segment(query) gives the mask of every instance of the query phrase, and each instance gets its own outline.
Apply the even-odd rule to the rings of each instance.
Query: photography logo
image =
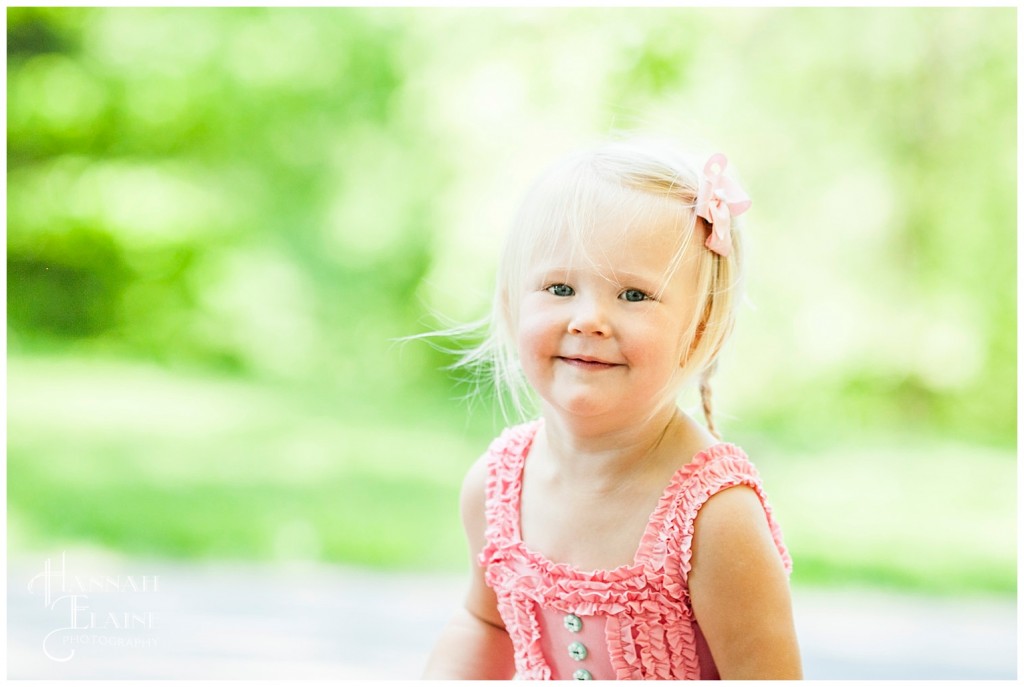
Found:
[[[52,614],[59,626],[46,634],[42,641],[43,652],[51,661],[64,662],[71,660],[79,647],[122,648],[130,649],[156,646],[152,631],[157,627],[155,613],[138,609],[140,596],[159,592],[159,575],[74,575],[67,569],[66,552],[62,552],[59,561],[46,560],[41,571],[28,582],[28,590],[31,595],[42,597],[44,608]]]

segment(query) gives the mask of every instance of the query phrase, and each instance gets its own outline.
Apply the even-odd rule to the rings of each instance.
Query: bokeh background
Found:
[[[794,585],[832,588],[856,584],[950,596],[1016,593],[1016,11],[1012,8],[701,9],[237,8],[27,8],[7,8],[7,192],[8,554],[13,557],[85,544],[133,555],[188,560],[313,561],[415,571],[464,571],[467,563],[456,504],[461,475],[503,424],[494,404],[442,368],[454,360],[423,342],[397,339],[486,313],[501,238],[526,184],[553,155],[621,131],[652,131],[727,152],[755,202],[745,219],[752,255],[750,298],[714,387],[721,429],[757,461],[795,560]]]

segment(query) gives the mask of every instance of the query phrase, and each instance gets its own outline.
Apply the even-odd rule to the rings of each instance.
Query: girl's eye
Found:
[[[649,296],[645,293],[637,289],[626,289],[619,297],[630,302],[638,302],[648,300]]]
[[[559,297],[568,297],[574,295],[574,290],[569,286],[565,284],[554,284],[545,289],[550,293]]]

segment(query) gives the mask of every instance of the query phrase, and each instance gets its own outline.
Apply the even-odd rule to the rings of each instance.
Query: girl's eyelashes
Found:
[[[641,302],[650,300],[654,300],[652,296],[646,292],[642,290],[634,288],[629,288],[624,290],[619,294],[619,298],[628,302]],[[544,290],[553,295],[559,297],[570,297],[575,295],[575,290],[570,286],[564,283],[556,283],[546,286]]]
[[[650,295],[638,289],[625,289],[620,295],[620,298],[629,302],[640,302],[653,299]]]
[[[575,293],[574,289],[568,285],[563,283],[558,283],[547,286],[545,290],[553,295],[560,297],[568,297],[574,295]]]

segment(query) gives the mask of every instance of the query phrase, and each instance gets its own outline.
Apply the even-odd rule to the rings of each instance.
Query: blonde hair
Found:
[[[518,300],[526,270],[537,255],[550,250],[567,234],[574,246],[584,247],[602,206],[626,212],[633,220],[623,225],[622,232],[658,217],[670,217],[680,229],[680,240],[665,282],[679,266],[691,240],[704,241],[710,228],[694,211],[704,161],[676,151],[670,142],[648,138],[631,138],[611,141],[573,153],[549,166],[528,189],[508,233],[499,265],[491,314],[481,322],[439,333],[449,335],[485,328],[486,336],[478,345],[463,351],[453,367],[479,370],[494,386],[505,420],[526,419],[536,411],[536,401],[522,371],[515,346]],[[683,365],[682,378],[689,381],[698,376],[703,411],[709,430],[718,438],[712,415],[710,382],[720,351],[733,329],[742,286],[743,252],[736,219],[732,220],[732,252],[728,258],[702,247],[697,252],[696,275],[699,292],[704,294],[684,335],[689,352]]]

